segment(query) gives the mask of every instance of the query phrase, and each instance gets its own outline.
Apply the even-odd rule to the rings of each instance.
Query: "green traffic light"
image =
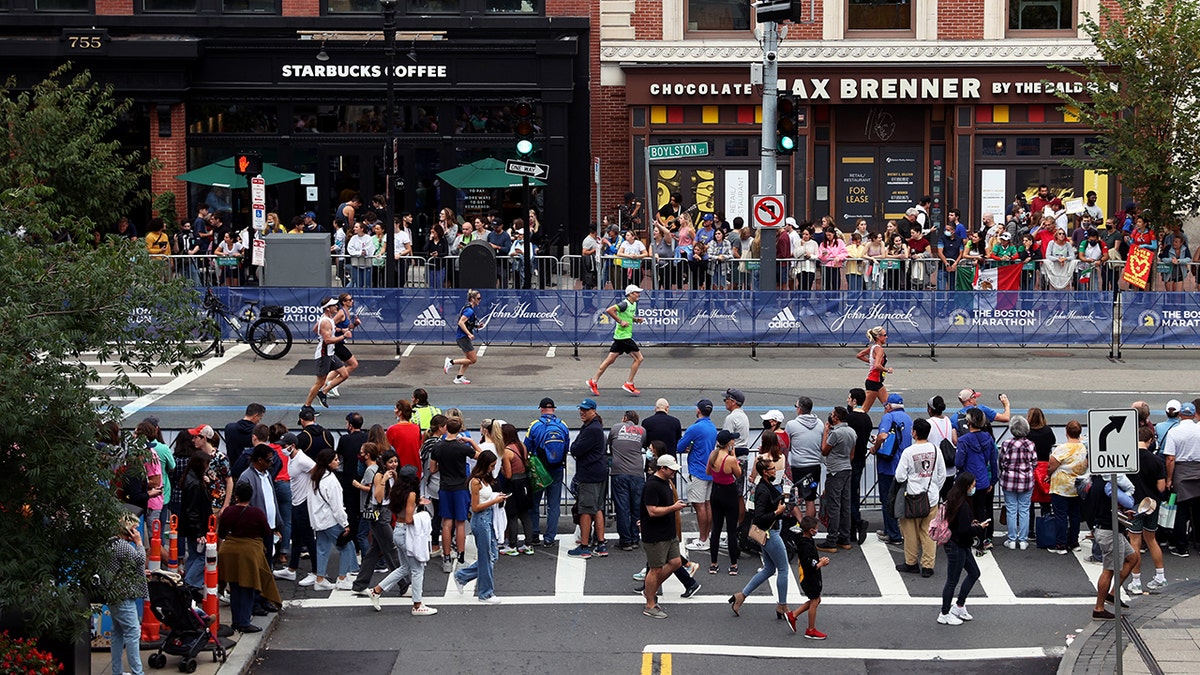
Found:
[[[781,136],[778,145],[780,151],[787,152],[793,152],[795,149],[795,139],[790,136]]]
[[[517,142],[516,146],[517,152],[523,156],[530,155],[533,151],[533,142],[527,139],[522,139]]]

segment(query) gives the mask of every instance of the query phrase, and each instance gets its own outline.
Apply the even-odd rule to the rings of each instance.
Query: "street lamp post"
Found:
[[[398,262],[395,255],[396,249],[397,232],[395,227],[397,159],[394,117],[395,105],[395,51],[396,11],[398,0],[379,0],[382,14],[387,63],[385,124],[387,137],[385,149],[386,173],[386,197],[385,230],[388,234],[385,239],[385,286],[391,288],[398,287]]]

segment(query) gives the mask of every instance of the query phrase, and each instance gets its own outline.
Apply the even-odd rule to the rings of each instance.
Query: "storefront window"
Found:
[[[687,0],[687,31],[745,31],[751,29],[750,3],[740,0]]]
[[[488,13],[516,13],[531,14],[537,12],[536,0],[486,0],[485,8]]]
[[[277,132],[277,112],[275,106],[254,106],[211,104],[193,104],[188,106],[188,133],[197,134],[241,133],[258,133],[269,134]]]
[[[225,13],[277,13],[276,0],[222,0],[222,8]]]
[[[981,147],[980,153],[984,157],[1004,157],[1007,153],[1007,141],[1003,138],[989,138],[985,137],[980,139]]]
[[[1009,30],[1069,30],[1073,28],[1076,12],[1074,0],[1009,0]]]
[[[90,10],[90,0],[36,0],[36,7],[38,11],[84,12]]]
[[[385,105],[298,105],[293,109],[292,122],[292,134],[324,133],[385,133]],[[397,105],[395,129],[396,133],[435,133],[438,129],[436,108],[431,105],[409,105]]]
[[[407,5],[407,13],[411,15],[434,14],[449,14],[461,12],[462,0],[408,0]]]
[[[513,133],[514,118],[510,105],[488,106],[474,106],[457,106],[456,112],[455,132],[460,134],[483,133]],[[542,126],[540,111],[540,106],[534,103],[532,122],[536,133],[540,133]]]
[[[913,26],[912,18],[913,8],[911,0],[848,0],[847,30],[911,30]]]
[[[1018,156],[1039,156],[1041,153],[1041,138],[1035,137],[1018,137],[1016,140],[1016,149],[1015,154]]]
[[[744,157],[749,156],[749,148],[750,144],[748,138],[728,138],[725,142],[725,156],[730,157]]]
[[[378,0],[327,0],[328,10],[329,13],[366,13],[377,14],[381,13],[381,7]]]
[[[1071,137],[1052,137],[1050,140],[1050,154],[1053,156],[1074,156],[1075,152],[1075,138]]]
[[[143,11],[148,12],[193,13],[197,10],[198,0],[142,0],[143,4]]]

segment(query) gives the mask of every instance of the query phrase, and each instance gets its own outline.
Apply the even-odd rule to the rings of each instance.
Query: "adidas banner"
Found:
[[[649,291],[641,297],[637,313],[645,321],[634,328],[634,340],[647,345],[706,344],[819,345],[866,344],[865,331],[878,324],[886,327],[894,344],[946,345],[1107,344],[1111,342],[1114,316],[1110,294],[1098,292],[927,291],[761,292],[694,292]],[[614,325],[604,310],[623,299],[619,291],[534,291],[485,289],[477,314],[481,322],[476,341],[486,344],[537,345],[605,345],[612,339]],[[363,323],[354,333],[354,342],[453,344],[459,315],[466,303],[465,289],[353,289],[355,314]],[[1190,294],[1130,293],[1124,295],[1122,329],[1124,341],[1136,344],[1200,344],[1200,302]],[[298,342],[312,342],[320,298],[340,293],[340,289],[222,287],[213,289],[234,314],[244,315],[248,302],[284,307],[283,317]]]

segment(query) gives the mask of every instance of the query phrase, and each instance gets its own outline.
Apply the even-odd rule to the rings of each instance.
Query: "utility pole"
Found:
[[[762,23],[763,74],[762,97],[761,161],[759,181],[759,195],[772,195],[780,193],[776,180],[777,168],[776,129],[777,120],[778,66],[779,24],[773,21]],[[760,233],[760,291],[776,291],[778,287],[776,255],[776,238],[780,233],[775,228],[761,228]]]

